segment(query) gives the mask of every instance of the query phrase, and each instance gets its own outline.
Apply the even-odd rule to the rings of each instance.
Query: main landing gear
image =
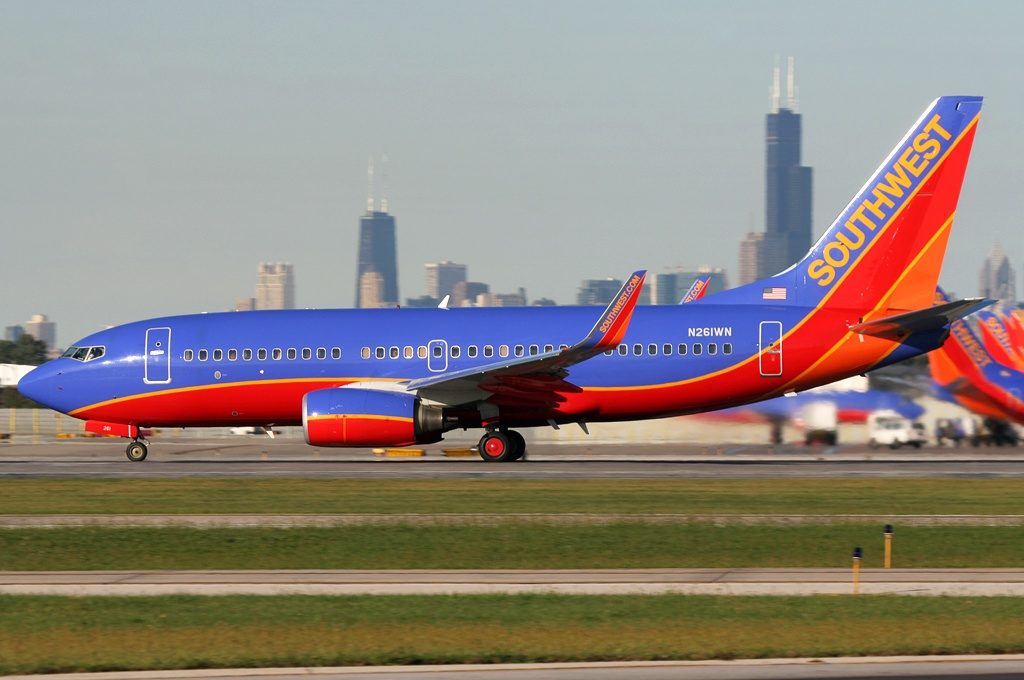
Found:
[[[140,462],[145,460],[148,454],[148,447],[145,441],[136,439],[129,443],[126,449],[126,455],[129,461],[136,462]]]
[[[511,462],[516,461],[524,457],[526,453],[526,443],[524,438],[520,433],[510,430],[492,430],[484,434],[479,443],[478,450],[482,459],[489,462]]]

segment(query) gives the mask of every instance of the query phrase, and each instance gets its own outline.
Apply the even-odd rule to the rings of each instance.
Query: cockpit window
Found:
[[[62,358],[68,358],[79,361],[86,362],[98,359],[106,354],[104,346],[84,347],[72,346],[62,354]]]

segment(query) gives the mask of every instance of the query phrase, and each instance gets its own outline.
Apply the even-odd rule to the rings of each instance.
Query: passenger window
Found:
[[[504,358],[509,356],[509,346],[504,344],[499,346],[499,356]]]
[[[553,352],[554,350],[554,346],[550,344],[546,344],[545,346],[544,344],[544,352],[546,353]]]
[[[433,345],[433,354],[434,358],[442,358],[444,354],[443,347],[440,345]]]
[[[342,358],[342,349],[339,347],[333,347],[331,351],[331,355],[332,359],[337,360]]]
[[[731,355],[733,350],[732,343],[723,343],[723,354],[727,355]]]
[[[281,360],[282,356],[282,350],[279,348],[273,348],[272,351],[272,359],[276,361]]]
[[[317,348],[316,355],[318,360],[324,360],[327,356],[327,352],[326,348],[321,347]]]
[[[716,355],[718,350],[717,343],[709,343],[708,346],[708,354],[711,355]]]
[[[258,360],[262,361],[267,359],[267,350],[264,348],[259,348],[257,354]]]
[[[619,355],[624,356],[628,355],[628,349],[627,345],[623,344],[619,344],[621,345],[618,345],[618,351]]]
[[[213,360],[216,361],[222,361],[223,357],[223,351],[220,349],[215,349],[213,352]]]
[[[540,349],[538,345],[532,343],[529,347],[529,352],[531,356],[535,356],[539,354]]]
[[[692,347],[692,353],[695,355],[702,355],[703,347],[701,343],[695,343]]]
[[[516,357],[520,357],[524,356],[525,349],[523,345],[514,345],[514,353]]]
[[[205,349],[201,349],[198,353],[198,357],[199,361],[203,362],[207,361],[208,357],[208,351]]]
[[[642,344],[637,343],[633,345],[633,354],[636,356],[641,356],[643,348]]]
[[[302,355],[301,355],[303,360],[310,360],[312,357],[312,348],[303,348],[302,351]]]
[[[569,346],[565,344],[560,344],[559,346],[560,350],[565,350],[569,349]]]
[[[229,349],[228,352],[228,360],[231,361],[236,361],[238,357],[238,353],[236,349]]]
[[[683,356],[687,354],[687,344],[683,343],[679,343],[677,348],[679,356]]]
[[[403,355],[405,359],[410,359],[414,358],[414,348],[411,346],[405,346],[403,351]]]
[[[193,349],[186,349],[183,354],[183,358],[185,362],[191,362],[193,359]]]
[[[450,356],[453,358],[459,358],[461,354],[460,346],[452,345],[450,348]]]
[[[604,354],[607,356],[611,356],[614,354],[614,350],[610,349],[606,350],[605,349]]]
[[[243,350],[242,355],[243,361],[248,361],[252,360],[253,354],[252,349],[247,348]]]
[[[391,346],[389,354],[391,359],[398,359],[400,356],[400,348],[397,346]]]
[[[297,356],[297,352],[295,348],[289,348],[287,351],[287,356],[288,360],[295,360]]]
[[[375,355],[377,359],[384,359],[386,356],[386,350],[383,346],[378,346],[375,350]]]
[[[483,353],[484,357],[489,358],[493,356],[494,351],[493,346],[489,345],[485,345],[483,348]]]
[[[363,347],[361,350],[361,357],[364,359],[369,359],[371,356],[371,349],[368,347]]]
[[[417,354],[418,358],[423,359],[427,358],[427,350],[426,346],[418,346],[417,350]]]
[[[478,349],[476,345],[471,345],[467,347],[467,356],[470,358],[476,358],[478,354]]]
[[[664,343],[662,347],[662,351],[665,356],[671,356],[673,353],[673,347],[671,343]]]
[[[656,343],[652,343],[648,345],[648,354],[655,357],[658,353],[658,347]]]

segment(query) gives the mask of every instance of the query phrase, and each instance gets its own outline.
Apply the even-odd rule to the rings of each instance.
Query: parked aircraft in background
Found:
[[[941,97],[929,106],[801,262],[770,278],[680,305],[636,307],[646,272],[636,271],[601,315],[586,307],[265,311],[165,317],[118,326],[81,339],[61,357],[29,373],[18,386],[27,397],[86,421],[88,430],[130,438],[128,458],[142,461],[148,452],[139,427],[180,427],[302,425],[308,443],[317,446],[401,446],[439,441],[445,431],[457,428],[483,428],[478,450],[486,461],[508,461],[522,457],[526,444],[515,428],[643,419],[705,412],[797,392],[925,353],[942,345],[952,321],[977,309],[982,302],[969,300],[931,306],[981,108],[980,97]]]
[[[1014,349],[998,329],[1007,318],[994,313],[979,318],[980,337],[964,320],[953,322],[950,336],[940,349],[929,354],[929,366],[934,380],[944,394],[950,399],[979,415],[1024,424],[1024,373],[1017,368]],[[944,304],[947,297],[939,291],[938,301]]]

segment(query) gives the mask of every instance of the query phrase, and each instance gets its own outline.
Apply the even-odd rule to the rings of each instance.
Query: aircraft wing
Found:
[[[995,300],[980,298],[969,298],[951,302],[946,302],[932,307],[860,323],[850,326],[851,331],[861,334],[887,338],[905,337],[912,334],[938,330],[965,316],[994,303]]]
[[[632,315],[638,300],[646,274],[645,269],[632,273],[585,338],[572,346],[531,356],[519,357],[461,370],[442,373],[410,381],[405,387],[409,391],[432,388],[474,387],[487,380],[518,377],[561,378],[567,376],[569,367],[617,346],[625,335]]]

